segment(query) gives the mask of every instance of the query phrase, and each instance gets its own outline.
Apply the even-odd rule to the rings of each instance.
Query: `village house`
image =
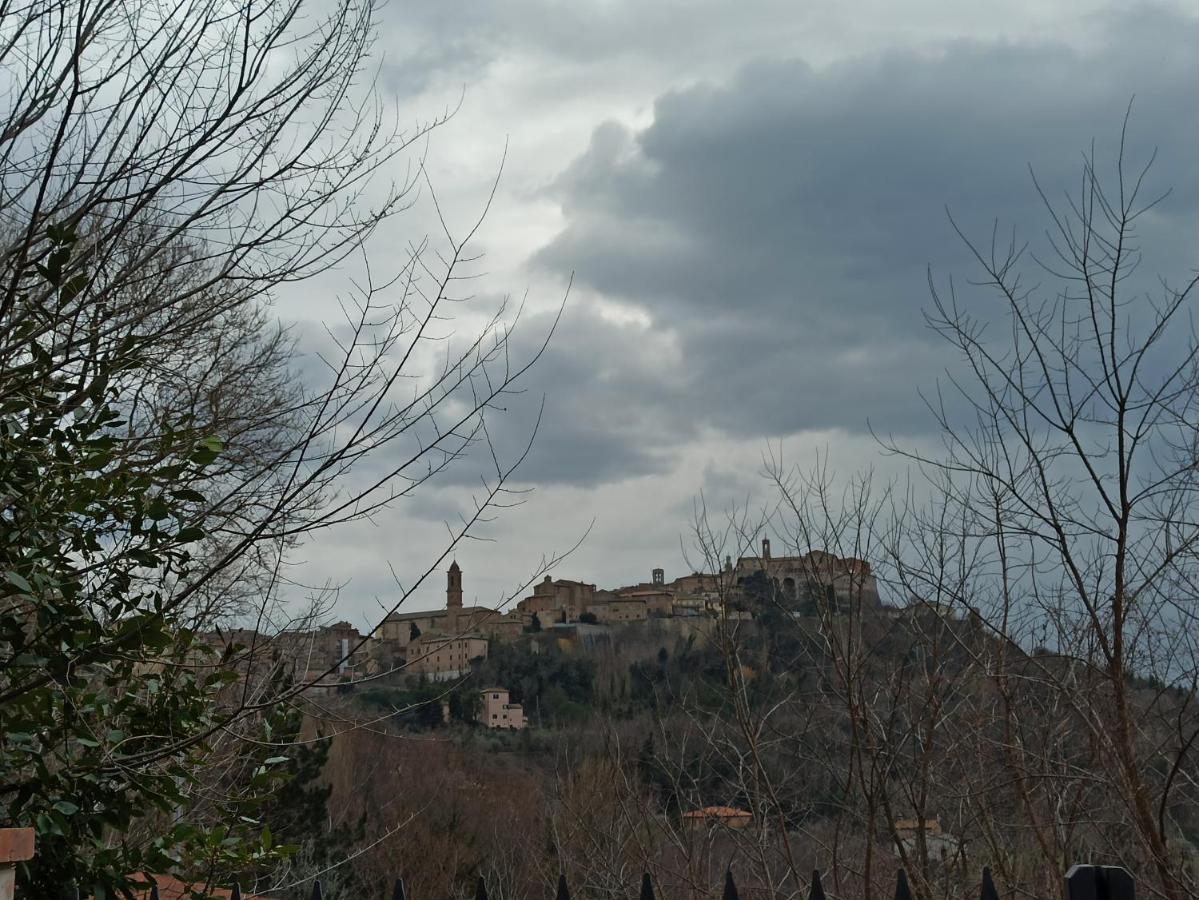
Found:
[[[771,556],[770,540],[766,537],[762,542],[761,556],[740,557],[731,573],[733,584],[743,588],[752,577],[760,573],[781,592],[782,596],[794,600],[808,598],[831,605],[834,611],[850,603],[860,603],[864,608],[877,609],[881,606],[876,580],[867,561],[855,558],[842,558],[822,550],[812,550],[802,556]]]
[[[594,616],[597,622],[607,624],[643,621],[649,618],[673,616],[674,612],[675,593],[664,583],[664,569],[655,568],[652,573],[652,582],[622,587],[611,591],[595,591],[593,599],[585,605],[584,611]]]
[[[663,568],[654,568],[651,574],[652,579],[650,583],[644,583],[618,588],[612,592],[618,600],[637,600],[644,603],[647,615],[662,617],[673,615],[674,590],[666,585]]]
[[[489,728],[523,730],[527,725],[522,705],[509,702],[510,695],[508,690],[500,687],[492,687],[481,691],[482,703],[481,720]]]
[[[486,658],[488,653],[488,639],[481,635],[443,635],[434,633],[421,635],[408,643],[405,649],[406,655],[405,674],[424,676],[434,681],[452,680],[467,675],[470,671],[472,661]]]
[[[554,579],[547,574],[543,581],[533,586],[533,594],[517,603],[517,611],[528,621],[535,614],[544,627],[553,623],[576,621],[597,599],[596,585],[564,579]]]
[[[733,829],[741,829],[751,825],[753,818],[752,813],[745,810],[724,806],[711,806],[688,811],[682,814],[683,825],[689,830],[696,831],[705,831],[714,826],[721,826]]]
[[[897,856],[914,854],[918,849],[919,834],[923,829],[923,838],[928,857],[935,861],[948,859],[958,852],[960,842],[953,836],[943,830],[938,817],[923,820],[923,827],[920,819],[899,819],[894,822],[894,833],[898,844],[895,849]]]
[[[595,617],[596,622],[602,624],[610,624],[641,621],[645,621],[648,617],[648,609],[644,600],[639,598],[612,597],[609,599],[599,600],[588,605],[586,611]]]
[[[271,635],[248,629],[224,629],[200,635],[204,644],[223,658],[245,678],[272,677],[281,663],[295,681],[314,682],[314,691],[331,690],[343,684],[379,672],[387,656],[381,641],[363,634],[349,622],[343,621],[306,630],[287,630]],[[195,653],[194,660],[197,665],[214,664],[213,658]]]

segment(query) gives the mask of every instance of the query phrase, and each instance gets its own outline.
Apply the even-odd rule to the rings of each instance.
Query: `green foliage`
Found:
[[[468,678],[465,683],[457,687],[448,697],[449,714],[452,721],[467,723],[475,723],[480,715],[482,707],[482,700],[473,680]]]
[[[513,702],[521,703],[534,723],[549,726],[562,725],[580,721],[590,715],[595,701],[595,662],[587,656],[564,652],[552,643],[538,644],[539,652],[532,652],[526,644],[493,642],[488,658],[475,667],[477,684],[492,683],[509,689]]]
[[[256,766],[271,766],[276,782],[269,794],[263,796],[254,816],[264,824],[264,835],[282,852],[289,853],[304,847],[304,858],[318,869],[324,869],[346,860],[355,841],[362,837],[364,823],[332,822],[328,802],[333,789],[320,778],[329,754],[330,741],[319,733],[305,739],[301,732],[305,717],[298,707],[280,704],[270,708],[265,716],[263,733],[270,738],[255,747]],[[238,881],[243,884],[270,884],[270,869],[257,865],[241,872]],[[280,669],[274,693],[281,693],[293,685],[290,674]],[[362,889],[355,881],[352,870],[341,874],[340,883],[344,889]]]
[[[164,422],[152,449],[131,454],[121,438],[126,400],[113,385],[119,373],[138,364],[139,347],[128,341],[116,353],[74,368],[55,358],[41,333],[35,296],[62,303],[88,288],[79,260],[71,260],[76,236],[69,229],[49,229],[50,252],[25,275],[29,315],[15,319],[29,329],[28,354],[5,371],[0,396],[0,723],[0,817],[7,825],[35,827],[39,852],[18,874],[25,896],[55,897],[72,884],[101,897],[129,889],[128,873],[174,871],[196,862],[218,872],[275,854],[254,820],[228,810],[227,824],[210,829],[172,817],[186,803],[219,722],[219,693],[236,678],[186,625],[186,588],[196,544],[205,537],[205,496],[195,486],[223,449],[217,436],[195,437],[184,423]],[[141,843],[124,839],[132,827],[156,814],[163,820],[154,837]],[[252,774],[255,790],[265,790],[274,776],[265,764]]]
[[[392,711],[394,722],[418,730],[440,729],[444,724],[441,705],[447,691],[447,685],[427,683],[410,688],[373,688],[355,693],[357,702],[371,710]]]

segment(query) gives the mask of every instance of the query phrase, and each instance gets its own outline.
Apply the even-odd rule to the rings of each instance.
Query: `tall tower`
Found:
[[[446,607],[450,631],[456,631],[458,622],[458,616],[462,609],[462,572],[455,559],[448,570],[447,593],[447,600]]]
[[[659,586],[664,585],[664,570],[661,568],[654,568],[652,571],[652,583]]]
[[[770,549],[770,540],[767,538],[762,538],[762,550],[761,555],[763,560],[769,560],[771,556]]]

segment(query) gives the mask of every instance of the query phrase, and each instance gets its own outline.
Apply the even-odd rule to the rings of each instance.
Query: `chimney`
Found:
[[[761,555],[764,560],[769,560],[771,556],[770,551],[770,540],[767,538],[763,538],[762,543],[762,550]]]

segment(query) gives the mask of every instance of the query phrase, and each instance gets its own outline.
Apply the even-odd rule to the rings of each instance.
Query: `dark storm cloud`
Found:
[[[554,182],[568,225],[536,260],[607,296],[646,309],[656,331],[673,335],[681,368],[667,386],[633,373],[615,390],[597,395],[598,402],[622,404],[621,420],[646,420],[669,409],[667,420],[760,436],[831,427],[919,432],[931,424],[917,394],[958,361],[925,327],[921,310],[928,305],[926,266],[964,282],[978,274],[946,218],[946,205],[967,233],[988,242],[995,219],[1036,241],[1048,222],[1029,175],[1029,165],[1054,197],[1078,185],[1081,154],[1095,138],[1099,164],[1110,172],[1125,107],[1135,93],[1129,148],[1135,161],[1160,148],[1150,185],[1175,189],[1167,201],[1141,223],[1146,272],[1183,276],[1192,266],[1196,236],[1199,67],[1196,20],[1158,7],[1107,20],[1106,43],[1084,52],[1057,45],[955,43],[936,55],[893,54],[815,70],[798,61],[756,62],[727,84],[698,86],[659,97],[652,126],[633,132],[611,122],[596,129],[589,150]],[[563,371],[554,390],[568,398],[588,373]],[[1000,311],[980,291],[967,292],[985,316]],[[589,420],[581,409],[567,409],[564,430]]]
[[[541,350],[545,338],[554,324],[554,314],[543,314],[524,319],[510,337],[509,358],[522,363],[541,353],[534,366],[487,418],[487,433],[503,466],[512,463],[533,440],[528,456],[518,471],[517,481],[542,485],[561,484],[588,486],[667,471],[673,463],[672,448],[697,436],[689,411],[677,401],[686,384],[671,347],[664,337],[635,324],[610,322],[586,305],[568,303],[550,342]],[[486,470],[490,451],[481,445],[447,472],[444,481],[456,484],[478,484],[478,473]]]

